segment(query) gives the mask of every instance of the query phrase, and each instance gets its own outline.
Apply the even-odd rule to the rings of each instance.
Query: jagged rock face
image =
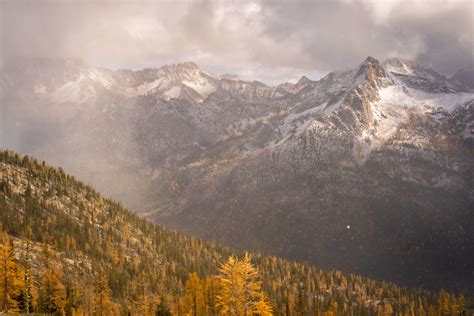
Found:
[[[110,71],[81,65],[77,73],[58,83],[65,85],[81,76],[96,83],[87,102],[78,104],[71,101],[63,102],[56,115],[60,117],[63,110],[72,113],[53,137],[26,150],[61,165],[105,192],[143,211],[150,218],[187,232],[242,248],[265,251],[327,267],[334,267],[413,285],[435,287],[439,284],[450,284],[454,287],[472,289],[474,231],[473,138],[474,97],[458,79],[448,79],[420,66],[394,59],[381,63],[370,57],[352,70],[333,72],[316,82],[304,77],[296,84],[286,83],[272,88],[261,83],[212,76],[189,63],[139,71]],[[17,133],[23,132],[23,115],[6,114],[14,118],[10,126]],[[3,73],[2,88],[10,90],[22,80],[12,81],[9,73]],[[37,94],[17,89],[15,102],[30,94],[31,100],[42,99]],[[48,104],[36,103],[44,112]],[[50,131],[42,123],[40,131]]]

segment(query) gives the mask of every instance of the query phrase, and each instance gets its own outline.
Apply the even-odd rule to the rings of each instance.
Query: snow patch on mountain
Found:
[[[163,79],[162,77],[150,82],[144,82],[140,85],[136,87],[131,87],[127,88],[126,93],[131,97],[143,95],[145,95],[152,90],[158,87]]]
[[[68,82],[54,91],[49,97],[52,100],[56,103],[73,103],[79,105],[85,102],[90,98],[94,97],[95,95],[94,89],[89,85],[85,85],[83,84],[86,79],[84,75],[81,74],[77,80]]]
[[[216,90],[216,84],[205,78],[201,76],[196,77],[188,79],[189,80],[183,80],[182,83],[187,86],[198,92],[202,97],[206,98],[210,94]]]
[[[114,80],[109,76],[111,75],[106,75],[104,72],[99,69],[91,68],[89,68],[88,76],[87,77],[92,80],[91,81],[100,85],[106,88],[112,88],[115,84]]]
[[[415,90],[399,84],[397,85],[390,86],[380,89],[379,94],[382,104],[392,104],[401,106],[407,108],[411,108],[429,110],[443,110],[449,113],[453,112],[455,109],[469,101],[474,99],[474,93],[429,93],[419,90]]]

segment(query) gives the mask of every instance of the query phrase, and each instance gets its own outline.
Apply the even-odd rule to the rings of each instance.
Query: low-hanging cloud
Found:
[[[473,2],[469,0],[408,0],[264,1],[86,1],[55,0],[35,1],[3,0],[1,4],[1,60],[16,56],[67,57],[82,58],[96,65],[115,68],[132,68],[153,67],[191,59],[214,73],[234,72],[245,78],[272,83],[296,78],[303,74],[316,77],[328,71],[354,66],[369,55],[382,59],[395,56],[414,60],[449,75],[458,69],[474,67],[473,56]]]

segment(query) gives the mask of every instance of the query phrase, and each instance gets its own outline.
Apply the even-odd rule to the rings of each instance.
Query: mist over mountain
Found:
[[[433,70],[402,59],[389,59],[383,62],[369,57],[351,69],[332,72],[316,82],[304,76],[298,82],[270,86],[257,81],[245,81],[229,75],[220,76],[204,71],[191,62],[140,70],[112,70],[94,67],[80,60],[62,59],[20,59],[3,67],[0,78],[1,96],[0,146],[38,157],[59,166],[114,198],[139,211],[148,218],[188,233],[243,249],[250,249],[397,282],[430,288],[448,286],[453,289],[473,291],[474,215],[474,96],[472,73],[462,69],[450,79]]]

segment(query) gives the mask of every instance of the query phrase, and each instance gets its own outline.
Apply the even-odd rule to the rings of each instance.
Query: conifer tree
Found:
[[[217,299],[221,314],[226,315],[251,315],[257,312],[257,306],[260,311],[267,310],[272,310],[267,301],[262,295],[261,284],[258,280],[258,272],[253,266],[250,261],[250,257],[246,254],[242,261],[231,256],[226,263],[221,266],[219,279],[220,281],[220,292]]]
[[[328,310],[327,315],[336,316],[338,315],[338,304],[336,300],[335,299],[331,299],[329,302]]]
[[[448,293],[443,289],[441,289],[438,295],[438,299],[439,313],[441,315],[448,315],[450,311],[450,297]]]
[[[42,312],[64,315],[64,310],[66,303],[66,291],[64,285],[60,282],[63,274],[62,267],[53,263],[53,258],[49,249],[48,245],[45,244],[42,253],[42,269],[39,290],[39,307]]]
[[[111,291],[109,287],[107,274],[103,266],[100,266],[96,275],[95,280],[95,286],[94,305],[95,315],[100,316],[112,315],[113,309],[111,298]]]
[[[243,298],[244,315],[251,314],[254,310],[256,301],[259,296],[261,289],[261,283],[258,279],[258,272],[251,264],[249,255],[246,253],[240,264],[240,274],[242,278],[243,292],[242,290]]]
[[[206,277],[204,281],[203,279],[204,287],[204,297],[205,311],[206,315],[213,316],[218,314],[217,304],[217,300],[216,296],[219,291],[219,286],[217,278],[213,277]]]
[[[259,293],[258,294],[258,301],[255,303],[254,312],[256,315],[265,316],[269,316],[273,315],[273,309],[268,301],[268,299],[265,293],[261,292]]]
[[[194,272],[189,274],[189,277],[187,281],[185,286],[184,305],[186,312],[193,316],[202,315],[204,311],[204,293],[200,278],[199,277],[196,272]]]
[[[33,312],[35,305],[36,294],[36,290],[34,282],[34,275],[31,260],[31,250],[32,246],[30,240],[26,238],[25,245],[25,251],[22,259],[23,271],[23,303],[21,309],[22,312],[27,313]],[[28,225],[27,232],[27,236],[31,236],[31,229]]]
[[[13,313],[20,312],[21,300],[23,284],[20,272],[20,267],[17,263],[14,253],[14,248],[12,240],[2,235],[4,241],[0,245],[0,298],[1,310],[4,312],[8,312]]]
[[[221,290],[217,297],[218,305],[223,315],[243,315],[243,280],[240,274],[240,262],[232,256],[228,258],[227,262],[222,265],[219,271],[220,273],[219,278]]]

